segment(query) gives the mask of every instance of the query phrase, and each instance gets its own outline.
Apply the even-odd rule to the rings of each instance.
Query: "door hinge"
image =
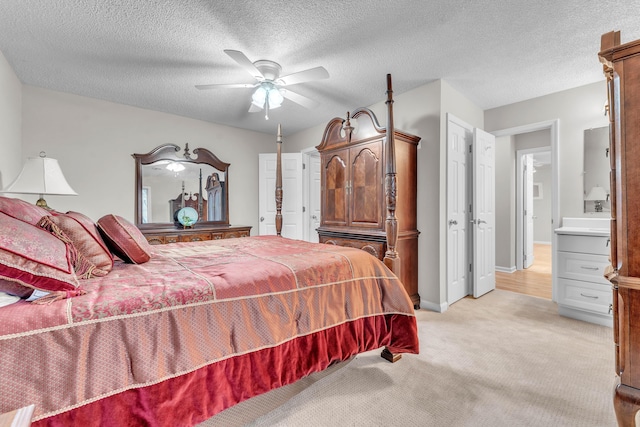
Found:
[[[303,170],[306,169],[306,164],[304,163],[302,163],[302,168]]]
[[[474,271],[472,269],[472,263],[470,263],[469,266],[469,272],[470,272]]]
[[[526,261],[527,259],[527,254],[523,254],[523,260]]]
[[[306,212],[306,207],[304,206],[303,205],[302,210],[303,213]]]

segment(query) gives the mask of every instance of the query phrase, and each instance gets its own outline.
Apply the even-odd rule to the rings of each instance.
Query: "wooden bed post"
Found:
[[[395,132],[393,118],[393,92],[392,88],[391,75],[387,73],[387,99],[388,121],[386,131],[386,135],[385,156],[386,160],[385,169],[385,189],[387,213],[385,226],[386,230],[387,248],[384,258],[384,264],[400,278],[400,258],[396,249],[398,234],[398,228],[396,216],[396,198],[397,194],[396,175],[395,146]]]
[[[387,74],[387,98],[386,102],[388,114],[388,119],[386,131],[385,157],[386,161],[385,166],[385,190],[387,211],[385,224],[387,244],[387,248],[384,258],[384,262],[387,267],[400,278],[400,258],[396,249],[398,233],[397,221],[395,213],[396,209],[396,198],[397,194],[396,177],[395,144],[395,132],[393,118],[393,92],[392,87],[391,74]],[[392,353],[386,346],[381,353],[381,357],[393,363],[399,360],[403,356],[399,353]]]
[[[277,236],[281,236],[281,233],[283,221],[281,210],[282,210],[282,202],[283,198],[282,181],[281,153],[282,137],[281,126],[282,125],[278,124],[277,141],[277,158],[276,181],[275,195],[276,203],[276,217],[275,221],[276,229]]]

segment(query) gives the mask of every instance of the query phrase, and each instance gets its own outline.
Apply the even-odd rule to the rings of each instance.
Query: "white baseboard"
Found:
[[[495,271],[507,273],[514,273],[516,270],[516,266],[508,267],[495,266]]]
[[[425,309],[427,310],[441,313],[447,311],[448,307],[448,303],[447,302],[441,303],[435,303],[423,300],[421,300],[420,303],[420,307],[421,309]]]

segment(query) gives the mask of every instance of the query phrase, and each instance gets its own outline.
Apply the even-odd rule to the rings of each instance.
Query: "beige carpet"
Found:
[[[254,426],[599,426],[616,426],[612,402],[614,376],[612,329],[558,316],[556,305],[549,300],[496,290],[478,299],[466,298],[456,303],[443,314],[419,310],[417,314],[421,346],[421,355],[406,355],[394,365],[379,357],[379,351],[365,353],[326,372],[310,376],[294,384],[241,403],[202,423],[202,427],[245,425]]]

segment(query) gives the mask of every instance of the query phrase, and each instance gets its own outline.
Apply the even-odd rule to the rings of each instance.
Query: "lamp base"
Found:
[[[595,201],[595,212],[603,212],[603,208],[602,203],[601,201]]]
[[[41,195],[40,198],[35,202],[36,206],[38,206],[47,210],[51,210],[51,209],[47,204],[47,203],[43,198]]]

